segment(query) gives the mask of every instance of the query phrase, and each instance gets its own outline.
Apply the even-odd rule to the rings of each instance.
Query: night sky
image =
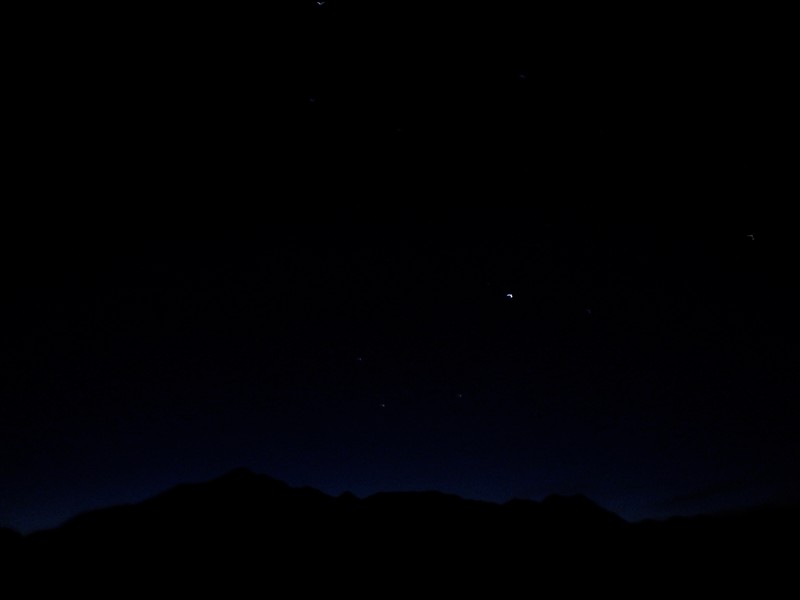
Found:
[[[104,25],[62,29],[59,14],[21,20],[15,108],[4,115],[18,134],[8,167],[20,183],[2,221],[3,296],[0,300],[0,524],[26,531],[55,525],[82,510],[141,499],[181,482],[208,479],[240,466],[330,493],[433,489],[494,501],[581,492],[631,521],[799,499],[800,409],[797,237],[773,201],[790,198],[783,143],[793,131],[779,35],[750,35],[717,19],[624,26],[612,15],[572,15],[505,13],[425,12],[386,2],[380,9],[331,0],[280,4],[263,15],[93,15]]]

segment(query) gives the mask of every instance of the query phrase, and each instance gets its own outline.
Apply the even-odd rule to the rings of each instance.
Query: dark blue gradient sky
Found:
[[[296,484],[364,495],[382,490],[437,489],[482,499],[541,498],[550,493],[583,493],[629,519],[689,513],[789,498],[796,491],[797,413],[795,282],[788,270],[786,241],[768,231],[721,227],[676,235],[644,224],[619,226],[532,222],[502,226],[460,222],[436,226],[358,225],[341,220],[325,225],[265,225],[258,237],[218,235],[198,240],[106,240],[105,253],[97,246],[41,256],[42,264],[28,262],[5,311],[2,522],[26,530],[53,525],[81,509],[142,498],[180,481],[208,479],[236,466],[246,466]]]
[[[0,369],[0,523],[26,531],[55,525],[80,510],[140,499],[181,481],[207,479],[239,466],[333,493],[432,488],[492,500],[581,492],[629,519],[691,513],[797,498],[798,424],[797,237],[770,200],[787,197],[789,164],[782,147],[796,127],[783,45],[789,38],[759,27],[750,13],[742,30],[721,26],[736,15],[685,18],[481,10],[332,1],[271,3],[263,14],[202,13],[43,15],[18,20],[9,127],[11,188],[18,190],[3,215]]]

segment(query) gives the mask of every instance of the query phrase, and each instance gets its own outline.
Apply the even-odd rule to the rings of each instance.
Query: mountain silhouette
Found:
[[[437,492],[380,493],[361,499],[349,493],[334,497],[309,487],[295,488],[270,477],[240,468],[209,482],[179,485],[143,502],[92,511],[76,516],[59,527],[25,536],[0,528],[0,554],[11,572],[34,591],[53,592],[76,586],[88,593],[118,588],[124,581],[126,589],[145,592],[157,585],[163,592],[244,594],[254,589],[282,590],[286,586],[308,593],[330,593],[337,589],[364,596],[391,592],[509,594],[526,586],[557,586],[580,593],[610,588],[623,595],[643,594],[636,581],[659,582],[659,589],[677,592],[690,583],[717,592],[736,582],[736,586],[775,584],[792,572],[790,550],[800,528],[800,511],[795,507],[763,509],[714,517],[683,518],[631,524],[583,496],[550,496],[542,501],[514,500],[501,505]]]

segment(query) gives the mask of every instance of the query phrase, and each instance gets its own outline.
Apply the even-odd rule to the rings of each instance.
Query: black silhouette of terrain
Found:
[[[267,476],[238,469],[208,483],[180,485],[140,504],[113,507],[79,515],[56,529],[21,536],[9,530],[0,530],[0,544],[8,574],[34,592],[61,592],[72,587],[92,594],[124,587],[127,591],[188,593],[213,592],[236,596],[263,590],[293,590],[293,594],[342,592],[367,596],[398,592],[506,594],[555,590],[565,593],[609,590],[625,595],[648,594],[654,590],[684,593],[689,590],[712,592],[779,585],[791,577],[800,517],[797,508],[770,508],[726,516],[685,518],[631,524],[582,496],[551,496],[541,502],[516,500],[500,505],[434,492],[380,493],[361,500],[348,493],[336,498],[310,488],[294,488]]]

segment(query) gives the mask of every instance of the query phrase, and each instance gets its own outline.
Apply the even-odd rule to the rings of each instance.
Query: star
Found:
[[[513,294],[511,293],[507,293],[506,296],[507,298],[512,299],[513,299]]]
[[[745,237],[748,237],[751,241],[755,241],[755,235],[753,234],[749,234]]]

